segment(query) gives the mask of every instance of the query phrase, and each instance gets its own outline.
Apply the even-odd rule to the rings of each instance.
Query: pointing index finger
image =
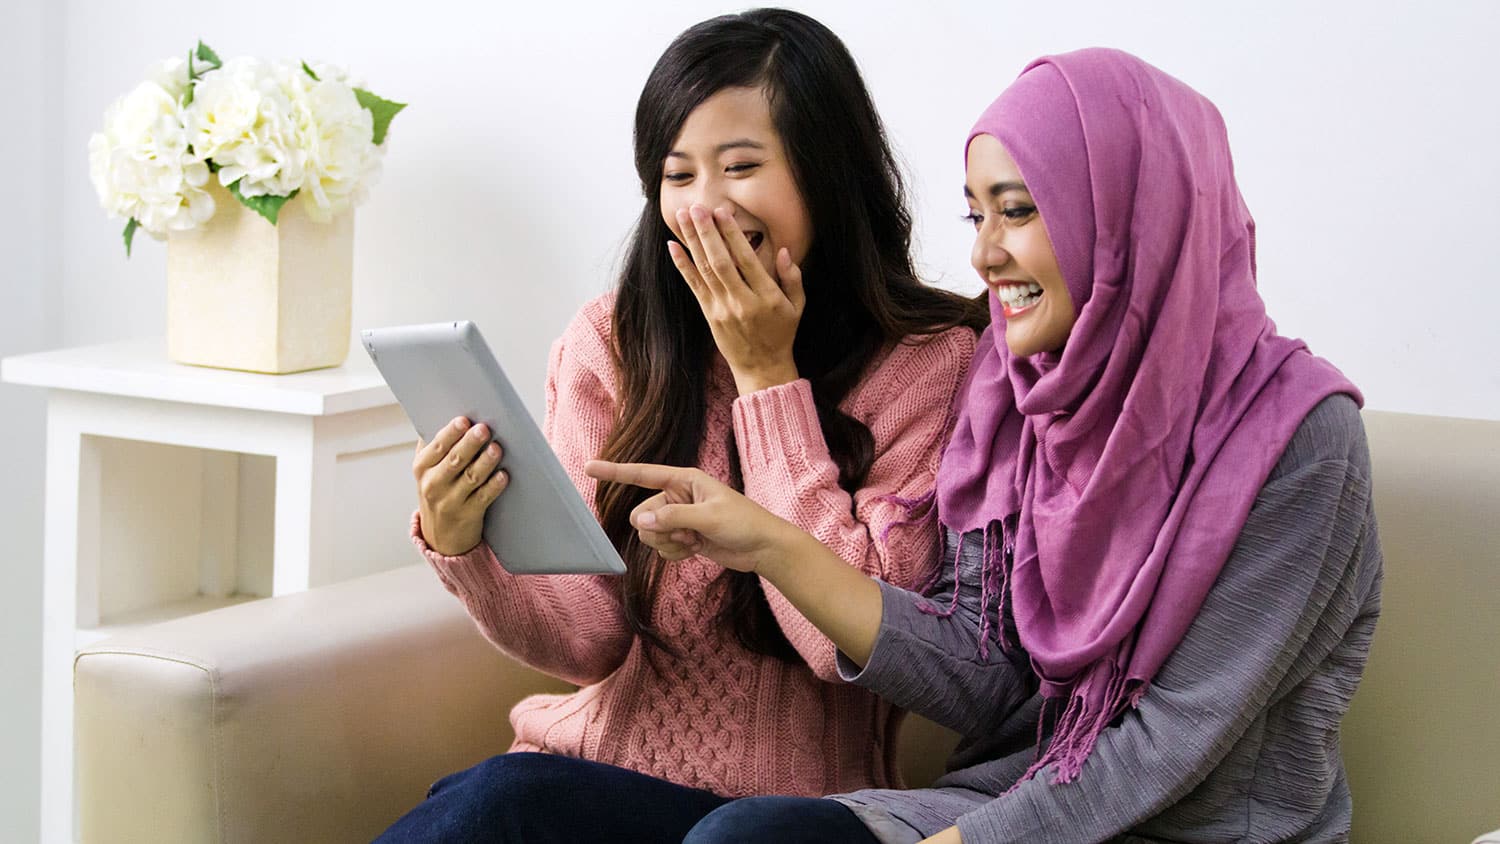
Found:
[[[585,473],[598,480],[632,485],[650,489],[663,490],[675,482],[688,480],[686,474],[689,470],[673,467],[650,464],[622,464],[599,460],[591,460],[584,467]]]

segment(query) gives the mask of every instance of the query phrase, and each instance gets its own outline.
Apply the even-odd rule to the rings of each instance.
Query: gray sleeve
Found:
[[[1021,673],[992,641],[986,658],[980,658],[977,624],[960,613],[946,617],[922,613],[917,607],[919,595],[880,581],[882,592],[882,620],[870,658],[862,669],[840,652],[837,665],[843,679],[871,690],[888,701],[966,736],[977,735],[1005,718],[1030,696],[1030,677]],[[938,595],[933,602],[944,606],[946,598]]]
[[[1370,506],[1367,462],[1341,455],[1305,463],[1265,485],[1225,566],[1188,633],[1159,672],[1137,709],[1127,712],[1118,725],[1105,730],[1076,782],[1054,785],[1050,768],[957,821],[965,842],[1102,841],[1131,829],[1183,799],[1213,771],[1266,708],[1297,685],[1351,629],[1372,591],[1378,588],[1379,553]],[[1329,719],[1335,729],[1341,712],[1313,712],[1308,717]],[[1360,431],[1356,451],[1364,449]]]

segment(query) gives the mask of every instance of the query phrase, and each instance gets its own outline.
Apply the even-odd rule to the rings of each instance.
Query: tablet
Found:
[[[363,346],[424,441],[428,442],[455,417],[465,416],[474,424],[485,423],[504,451],[501,466],[510,474],[509,485],[485,514],[483,536],[507,570],[516,574],[623,574],[626,567],[472,322],[459,321],[362,330]]]

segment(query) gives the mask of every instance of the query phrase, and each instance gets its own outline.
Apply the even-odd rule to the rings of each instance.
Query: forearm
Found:
[[[505,576],[492,588],[455,592],[482,635],[501,651],[535,669],[580,686],[602,681],[624,661],[631,643],[631,632],[608,592],[595,587],[587,576],[554,575],[517,577]],[[535,581],[522,585],[523,580]]]
[[[882,597],[880,587],[873,579],[854,568],[806,532],[787,523],[783,537],[757,566],[758,573],[774,586],[792,605],[850,659],[861,665],[867,661],[879,632],[882,614]]]
[[[966,605],[949,614],[922,611],[921,605],[948,606],[950,592],[942,589],[929,600],[885,583],[878,583],[882,596],[882,622],[873,648],[862,666],[852,665],[846,654],[839,662],[839,678],[870,690],[896,706],[926,718],[965,736],[983,735],[1008,718],[1032,696],[1036,680],[997,645],[981,655],[977,621]],[[976,599],[965,604],[977,606],[978,584],[964,589]]]
[[[508,655],[536,669],[581,685],[600,681],[623,661],[632,639],[616,591],[607,579],[588,576],[518,576],[507,573],[485,543],[464,555],[450,558],[434,552],[422,541],[418,517],[413,517],[412,540],[449,592],[459,599],[485,638]]]
[[[912,587],[929,576],[936,552],[936,532],[923,529],[903,529],[888,533],[882,529],[907,517],[900,498],[918,496],[931,488],[943,429],[940,419],[916,425],[920,430],[914,437],[908,432],[914,422],[907,415],[900,426],[874,420],[877,455],[863,486],[852,493],[839,485],[839,467],[829,453],[808,381],[800,381],[740,398],[734,405],[734,422],[746,497],[813,536],[850,567],[897,586]],[[784,634],[818,678],[839,683],[837,646],[768,580],[762,579],[767,600]]]

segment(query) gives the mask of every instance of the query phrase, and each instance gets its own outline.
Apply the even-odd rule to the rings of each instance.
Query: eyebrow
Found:
[[[1024,191],[1029,191],[1023,182],[1017,181],[996,182],[989,187],[987,192],[990,197],[995,198],[1007,192],[1015,190]],[[964,192],[965,196],[971,199],[975,198],[973,193],[967,185],[964,185]]]
[[[765,150],[765,145],[757,141],[747,138],[741,138],[718,145],[715,149],[715,157],[719,156],[732,149],[744,149]],[[690,158],[689,154],[676,150],[667,153],[667,158]]]

